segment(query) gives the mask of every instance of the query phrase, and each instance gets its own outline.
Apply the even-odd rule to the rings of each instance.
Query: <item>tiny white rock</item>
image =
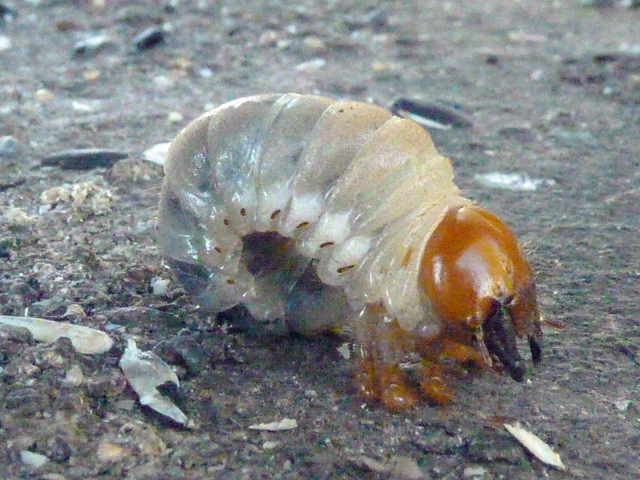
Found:
[[[296,419],[290,419],[286,418],[278,422],[265,423],[257,424],[249,426],[249,429],[253,430],[266,431],[284,431],[294,429],[298,427]]]
[[[151,288],[154,295],[166,295],[169,283],[169,280],[158,278],[153,278],[150,283]]]
[[[629,400],[619,400],[614,402],[614,406],[620,411],[623,412],[627,411],[632,402]]]
[[[535,191],[542,187],[547,187],[555,185],[555,180],[551,179],[539,179],[531,178],[524,174],[513,173],[490,172],[485,174],[476,174],[475,179],[487,187],[519,191]]]
[[[11,49],[12,45],[11,39],[7,36],[3,35],[0,35],[0,52],[3,52],[8,50]]]
[[[81,369],[78,365],[74,365],[67,371],[64,379],[63,380],[63,384],[68,387],[77,387],[81,385],[83,380],[83,373]]]
[[[296,66],[296,70],[300,72],[316,72],[322,68],[326,65],[326,61],[322,58],[316,58],[306,62],[301,63]]]
[[[20,459],[23,464],[36,468],[38,468],[44,465],[49,462],[49,458],[47,456],[37,453],[25,450],[20,452]]]
[[[565,466],[562,462],[560,456],[556,453],[544,442],[537,436],[523,428],[518,422],[516,425],[504,424],[504,427],[528,450],[537,458],[544,463],[559,469],[560,470],[566,470]]]
[[[351,350],[350,345],[347,341],[337,348],[338,353],[345,359],[350,359],[351,355]]]
[[[471,478],[475,479],[484,477],[487,473],[487,469],[483,467],[475,465],[471,465],[464,468],[463,473],[463,478]]]

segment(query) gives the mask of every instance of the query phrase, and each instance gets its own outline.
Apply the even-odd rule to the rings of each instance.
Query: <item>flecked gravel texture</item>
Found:
[[[616,4],[603,9],[568,0],[455,2],[438,0],[297,2],[185,0],[174,2],[2,0],[0,8],[0,138],[0,186],[0,314],[37,316],[106,330],[117,342],[111,352],[96,356],[80,356],[65,339],[50,346],[34,342],[24,330],[0,328],[0,479],[252,479],[263,478],[312,479],[390,478],[630,479],[640,477],[640,331],[639,324],[640,112],[640,11]],[[465,112],[473,127],[432,131],[438,149],[453,159],[458,184],[468,196],[504,217],[523,242],[536,271],[542,312],[551,323],[565,322],[566,329],[545,327],[544,362],[521,385],[491,372],[458,379],[454,403],[446,408],[425,405],[403,414],[391,414],[356,397],[348,363],[337,351],[341,339],[274,338],[236,331],[200,315],[161,259],[153,237],[162,168],[142,159],[142,152],[173,137],[189,121],[206,110],[238,97],[271,91],[313,93],[390,105],[398,97],[443,102]],[[128,336],[176,366],[183,388],[172,397],[195,422],[195,429],[180,429],[139,405],[117,364]],[[76,170],[40,164],[44,157],[62,150],[102,147],[130,154],[111,167]],[[501,426],[518,421],[560,453],[568,471],[547,467],[527,453]],[[508,191],[482,185],[474,176],[490,172],[515,173],[556,181],[535,191]],[[298,428],[285,432],[259,432],[249,425],[295,418]],[[158,280],[169,280],[167,293],[153,295]],[[38,468],[27,451],[48,462]]]

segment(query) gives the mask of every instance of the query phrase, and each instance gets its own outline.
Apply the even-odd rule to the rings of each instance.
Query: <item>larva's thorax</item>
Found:
[[[459,196],[449,160],[438,154],[427,132],[414,122],[395,117],[377,106],[353,102],[337,102],[324,97],[289,94],[254,96],[228,103],[194,121],[173,141],[166,163],[159,226],[161,246],[181,279],[203,307],[216,313],[242,303],[257,320],[271,322],[284,320],[290,329],[306,333],[342,326],[353,332],[359,343],[375,345],[374,357],[386,364],[399,364],[403,355],[386,323],[416,337],[410,341],[423,351],[444,334],[451,319],[443,314],[443,288],[436,273],[428,269],[430,259],[438,256],[443,247],[429,248],[429,241],[454,212],[475,211],[470,201]],[[473,334],[456,340],[471,347]],[[473,271],[471,267],[451,266],[451,271]],[[516,243],[509,256],[522,257]],[[472,319],[461,318],[454,320],[464,326]],[[537,329],[526,327],[517,334]],[[505,236],[513,236],[505,226]],[[491,253],[487,265],[496,257]]]

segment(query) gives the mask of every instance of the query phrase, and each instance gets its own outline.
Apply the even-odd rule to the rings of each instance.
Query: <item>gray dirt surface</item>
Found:
[[[50,345],[38,344],[21,330],[0,328],[0,479],[248,479],[267,478],[310,479],[392,478],[640,479],[640,358],[638,220],[640,216],[640,28],[640,11],[615,4],[604,9],[569,0],[460,2],[436,0],[314,2],[190,0],[172,2],[103,0],[0,1],[0,137],[13,136],[0,160],[0,314],[37,316],[104,329],[117,341],[111,352],[96,356],[80,356],[65,339]],[[565,330],[545,326],[544,361],[520,384],[492,372],[456,379],[454,402],[448,407],[421,406],[407,413],[393,414],[359,400],[352,383],[350,363],[338,354],[339,339],[272,338],[235,332],[199,315],[160,257],[153,235],[163,169],[142,159],[142,153],[157,143],[169,141],[189,121],[210,108],[239,97],[271,91],[313,93],[390,105],[398,96],[457,104],[473,123],[473,128],[432,131],[437,148],[453,160],[459,185],[468,196],[502,216],[524,244],[536,272],[542,311],[548,321],[566,323]],[[139,405],[118,366],[127,335],[175,365],[183,385],[176,401],[197,423],[190,431],[171,424]],[[130,153],[109,169],[70,170],[39,163],[47,154],[79,148],[106,148]],[[527,453],[501,426],[519,421],[561,454],[567,472],[548,467]],[[533,191],[508,191],[482,185],[473,175],[491,172],[519,173],[556,182]],[[284,418],[297,419],[298,428],[285,432],[258,432],[247,427]],[[79,41],[102,34],[109,39],[98,47],[74,48]],[[49,461],[39,468],[25,463],[24,451],[46,456]],[[150,286],[157,279],[170,280],[167,294],[154,295]],[[136,50],[134,37],[154,25],[152,30]]]

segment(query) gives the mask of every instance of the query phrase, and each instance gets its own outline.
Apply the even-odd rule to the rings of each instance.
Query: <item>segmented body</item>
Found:
[[[449,160],[438,154],[427,132],[414,122],[395,117],[385,110],[365,103],[335,101],[325,97],[290,94],[271,94],[244,98],[224,105],[191,122],[172,144],[166,163],[159,224],[159,241],[176,272],[202,307],[216,313],[242,303],[258,321],[284,322],[288,329],[305,333],[341,327],[351,330],[357,341],[368,346],[372,364],[392,365],[394,373],[409,350],[423,350],[412,335],[430,339],[440,338],[446,326],[418,285],[422,254],[433,232],[447,213],[472,204],[458,194]],[[399,332],[409,332],[409,340],[401,340]],[[377,367],[367,374],[376,382]]]

